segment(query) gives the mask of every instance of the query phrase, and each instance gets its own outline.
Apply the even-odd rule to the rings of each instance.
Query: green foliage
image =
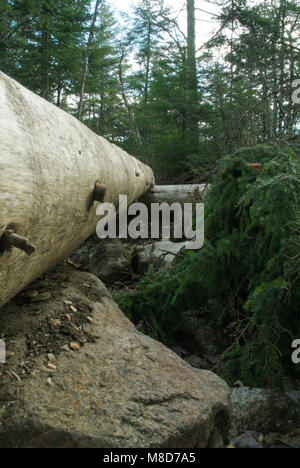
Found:
[[[112,14],[109,0],[103,0],[98,15],[90,56],[82,110],[82,121],[93,130],[151,165],[158,179],[162,176],[171,183],[192,180],[207,180],[207,173],[221,156],[242,147],[255,145],[294,135],[299,127],[299,115],[297,105],[292,101],[293,81],[299,78],[299,6],[295,0],[261,1],[254,3],[244,0],[225,0],[219,19],[220,27],[211,40],[197,51],[196,70],[191,43],[179,26],[175,11],[163,0],[138,0],[126,20]],[[94,1],[88,0],[0,0],[0,69],[27,87],[65,110],[77,115],[77,111]],[[123,75],[121,84],[118,74],[121,65]]]
[[[62,90],[67,94],[75,92],[81,73],[84,38],[86,30],[86,23],[89,19],[89,0],[79,0],[75,2],[70,0],[41,0],[37,2],[30,0],[9,0],[0,12],[0,32],[5,21],[7,33],[1,32],[0,37],[1,70],[19,81],[25,86],[49,100],[54,100],[59,106]]]
[[[117,78],[117,71],[119,59],[118,40],[119,28],[115,19],[108,5],[104,2],[101,7],[99,13],[99,18],[95,30],[94,38],[89,59],[89,64],[83,103],[82,120],[87,126],[97,133],[111,141],[117,142],[124,132],[124,111],[119,93],[119,86]]]
[[[224,329],[224,342],[228,345],[219,372],[229,380],[242,379],[246,385],[281,385],[291,370],[291,342],[300,336],[300,261],[299,246],[300,224],[300,147],[285,145],[264,145],[239,150],[221,160],[218,173],[208,198],[205,223],[206,239],[204,248],[199,252],[187,252],[185,258],[174,267],[155,275],[151,273],[139,284],[134,292],[120,296],[119,304],[133,320],[151,323],[155,336],[164,337],[167,342],[172,336],[172,330],[181,319],[181,312],[190,308],[203,309],[211,323]],[[248,163],[261,163],[263,168],[260,173],[249,167]]]
[[[292,83],[299,75],[299,39],[295,32],[299,27],[299,5],[295,1],[280,0],[272,2],[251,2],[244,0],[224,1],[224,7],[220,17],[221,23],[220,30],[208,44],[214,50],[223,48],[227,43],[227,52],[222,69],[216,70],[215,85],[216,103],[219,107],[222,120],[222,132],[224,137],[227,153],[243,146],[253,146],[259,143],[270,141],[275,141],[279,137],[294,134],[297,122],[297,112],[293,112],[292,92],[291,94]],[[238,28],[239,34],[235,34]]]

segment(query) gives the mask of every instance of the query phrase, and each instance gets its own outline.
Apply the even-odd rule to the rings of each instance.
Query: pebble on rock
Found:
[[[74,342],[72,342],[71,344],[70,342],[70,347],[73,351],[74,350],[78,351],[80,349],[80,345]]]

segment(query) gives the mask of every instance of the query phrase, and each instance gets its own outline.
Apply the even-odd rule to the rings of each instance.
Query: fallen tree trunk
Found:
[[[189,203],[204,202],[209,188],[209,184],[195,184],[191,185],[178,185],[160,186],[156,186],[152,187],[149,191],[142,196],[140,201],[150,206],[152,202],[153,203],[166,203],[170,204],[175,203],[182,203],[180,204]]]
[[[51,268],[75,249],[94,232],[97,221],[96,209],[100,201],[111,202],[118,206],[119,194],[127,194],[129,203],[135,201],[154,184],[154,177],[151,169],[116,146],[95,134],[73,117],[34,94],[9,77],[0,72],[0,269],[0,308],[31,282]]]

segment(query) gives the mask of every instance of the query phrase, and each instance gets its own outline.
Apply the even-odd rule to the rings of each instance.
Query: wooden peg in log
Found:
[[[18,249],[22,250],[29,256],[35,252],[36,248],[31,244],[27,238],[17,235],[13,230],[7,229],[9,230],[6,230],[3,236],[4,240],[3,238],[4,245],[8,248],[14,247]]]
[[[103,202],[107,189],[107,188],[105,185],[101,184],[98,182],[97,181],[94,188],[93,199],[96,201]]]
[[[252,163],[248,162],[247,165],[251,168],[257,171],[257,172],[261,172],[262,170],[262,164],[260,163]]]

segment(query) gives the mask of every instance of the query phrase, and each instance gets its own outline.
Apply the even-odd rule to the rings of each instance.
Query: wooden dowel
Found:
[[[260,163],[249,163],[248,161],[247,165],[258,172],[261,172],[262,170],[262,164]]]
[[[28,255],[32,255],[36,250],[36,248],[31,244],[27,238],[18,235],[12,230],[6,230],[3,236],[4,238],[4,244],[9,248],[14,247],[18,249],[22,250]]]
[[[93,199],[96,201],[103,202],[107,189],[107,188],[105,185],[101,184],[98,182],[97,181],[94,188]]]

